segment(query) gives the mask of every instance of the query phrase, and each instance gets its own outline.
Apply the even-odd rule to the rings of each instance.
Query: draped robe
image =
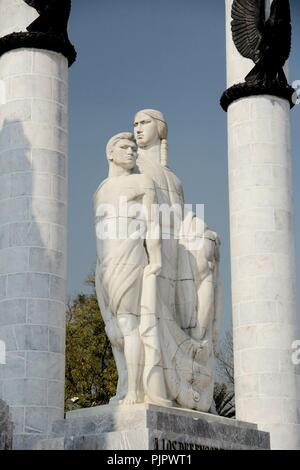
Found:
[[[211,407],[213,400],[214,376],[213,378],[214,356],[210,335],[201,342],[193,340],[190,334],[192,329],[197,327],[197,287],[195,281],[195,276],[191,265],[193,256],[174,235],[174,228],[171,220],[169,223],[165,221],[161,224],[162,238],[162,270],[157,279],[157,304],[156,308],[159,325],[158,329],[160,337],[161,352],[167,389],[169,397],[174,403],[183,407],[207,412]],[[184,200],[182,186],[177,177],[168,169],[155,162],[140,155],[137,162],[139,172],[151,178],[154,182],[158,204],[170,207],[175,204],[183,208]],[[164,239],[164,234],[171,235],[168,239]]]

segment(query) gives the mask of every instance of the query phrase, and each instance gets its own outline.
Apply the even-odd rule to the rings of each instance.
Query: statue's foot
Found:
[[[112,405],[116,405],[122,403],[123,398],[124,400],[124,395],[116,395],[110,399],[109,404]]]
[[[122,402],[120,402],[124,405],[130,405],[137,404],[139,402],[137,393],[132,391],[133,392],[128,392],[126,396]]]

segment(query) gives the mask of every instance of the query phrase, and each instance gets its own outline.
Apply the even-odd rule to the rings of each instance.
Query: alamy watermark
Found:
[[[296,90],[295,91],[292,98],[293,103],[296,105],[300,104],[300,80],[296,80],[292,83],[292,87]]]
[[[295,365],[299,365],[300,363],[300,340],[297,340],[292,343],[292,348],[294,351],[292,355],[292,363]]]
[[[6,363],[6,346],[5,342],[0,340],[0,365],[5,365]]]
[[[0,80],[0,105],[2,105],[6,104],[7,100],[6,85],[4,81],[2,80]]]
[[[180,240],[189,250],[199,250],[203,247],[205,227],[204,220],[204,205],[196,204],[194,208],[192,204],[187,204],[182,207],[180,204],[152,204],[148,206],[144,204],[128,202],[126,195],[119,198],[118,205],[105,203],[98,205],[95,214],[96,235],[98,240],[135,240],[142,239],[159,240]]]

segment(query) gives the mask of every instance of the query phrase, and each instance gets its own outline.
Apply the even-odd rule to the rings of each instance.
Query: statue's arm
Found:
[[[146,247],[149,259],[150,270],[152,274],[159,274],[162,265],[161,250],[161,240],[159,222],[155,216],[156,212],[153,208],[153,205],[157,204],[157,199],[155,189],[152,181],[148,180],[145,185],[146,187],[143,199],[143,203],[146,210],[147,218],[147,232],[145,240]]]

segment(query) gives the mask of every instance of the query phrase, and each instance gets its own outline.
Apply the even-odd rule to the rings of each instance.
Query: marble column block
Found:
[[[299,394],[297,387],[297,366],[292,363],[292,344],[299,336],[296,299],[295,248],[293,212],[290,107],[287,101],[273,96],[254,96],[236,101],[228,108],[228,147],[232,280],[236,407],[238,419],[257,423],[259,428],[270,432],[272,449],[300,449],[300,427],[298,410]],[[228,86],[243,81],[253,64],[239,55],[232,42],[230,27],[232,0],[226,0],[227,18],[227,46]]]
[[[15,425],[14,449],[32,449],[36,440],[47,436],[53,421],[64,417],[64,393],[66,274],[67,181],[68,135],[68,60],[58,53],[36,49],[17,49],[7,53],[0,58],[0,79],[4,88],[5,101],[0,111],[0,338],[6,345],[6,364],[0,365],[0,395],[10,406]],[[16,31],[24,31],[25,27],[39,15],[22,0],[1,1],[0,6],[0,36]]]

